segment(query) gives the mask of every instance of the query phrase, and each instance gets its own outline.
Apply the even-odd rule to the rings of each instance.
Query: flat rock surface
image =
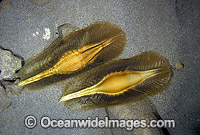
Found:
[[[22,60],[19,58],[13,55],[11,51],[7,50],[4,50],[0,48],[0,80],[10,80],[14,79],[15,75],[15,72],[21,68],[22,66]]]
[[[199,75],[200,77],[199,67],[200,55],[199,51],[200,31],[200,4],[198,0],[189,1],[171,0],[167,1],[159,0],[137,0],[133,1],[117,0],[106,0],[96,1],[80,0],[72,1],[56,0],[52,1],[48,0],[30,0],[26,1],[20,0],[16,1],[12,0],[3,0],[0,4],[0,44],[3,48],[11,50],[15,54],[21,56],[26,60],[41,52],[45,48],[57,37],[57,27],[65,23],[71,24],[75,27],[82,28],[96,21],[108,21],[118,25],[127,33],[127,44],[122,55],[118,58],[128,58],[146,51],[154,51],[168,58],[174,69],[174,77],[170,85],[166,90],[159,94],[149,98],[155,107],[162,119],[174,119],[176,122],[176,128],[168,128],[170,134],[175,135],[179,134],[184,135],[199,133],[200,127],[200,117],[199,113],[200,109]],[[64,87],[68,79],[34,90],[29,90],[26,86],[19,96],[12,96],[12,103],[8,108],[0,113],[0,134],[58,134],[118,134],[109,128],[51,128],[46,129],[42,128],[39,121],[43,116],[47,116],[53,119],[86,119],[89,117],[94,118],[97,116],[101,119],[108,115],[105,108],[82,111],[73,111],[65,107],[64,104],[58,102]],[[139,106],[145,107],[147,103],[129,104],[108,108],[116,118],[124,118],[120,117],[123,112],[126,118],[136,118],[136,114],[140,114],[141,110]],[[29,115],[34,115],[38,121],[36,127],[32,129],[28,129],[24,124],[25,118]],[[184,64],[184,67],[178,70],[174,67],[177,62]],[[121,128],[116,130],[120,130],[119,135],[125,133]],[[146,131],[146,133],[152,134],[151,131]],[[124,108],[128,111],[120,111]]]

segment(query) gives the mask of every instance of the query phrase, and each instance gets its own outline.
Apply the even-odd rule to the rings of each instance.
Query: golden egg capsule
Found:
[[[81,30],[70,33],[69,35],[60,39],[56,39],[56,41],[52,43],[53,45],[44,51],[44,55],[41,54],[24,66],[20,72],[20,77],[24,80],[18,83],[19,86],[23,86],[28,84],[42,79],[56,74],[70,74],[80,70],[87,66],[89,64],[96,62],[102,61],[106,61],[118,56],[123,50],[124,44],[125,46],[126,40],[125,35],[121,28],[117,26],[107,22],[100,22],[92,24],[92,25]]]
[[[158,74],[159,73],[157,73],[159,69],[152,69],[154,70],[140,71],[131,71],[117,72],[109,74],[104,78],[97,84],[90,87],[74,93],[68,95],[61,98],[60,102],[63,102],[71,99],[78,98],[84,96],[96,94],[116,95],[122,94],[123,93],[129,89],[133,88],[137,86],[144,81],[149,78],[154,76]]]
[[[147,52],[132,58],[126,59],[110,62],[104,65],[98,67],[80,75],[72,79],[72,83],[67,85],[63,92],[63,95],[59,102],[64,102],[69,107],[73,109],[87,109],[106,106],[122,104],[127,102],[141,100],[147,96],[156,94],[169,84],[173,74],[168,60],[162,56],[156,53],[151,52]]]

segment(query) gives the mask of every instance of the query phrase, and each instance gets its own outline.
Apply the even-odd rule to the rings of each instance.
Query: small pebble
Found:
[[[176,62],[175,67],[177,69],[182,69],[184,66],[184,64],[179,62]]]

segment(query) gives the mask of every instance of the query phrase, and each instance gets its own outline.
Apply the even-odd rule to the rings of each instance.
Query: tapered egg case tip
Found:
[[[17,84],[18,86],[22,87],[31,83],[35,81],[31,81],[28,79],[23,81],[22,81]]]
[[[35,81],[32,80],[32,78],[30,78],[25,80],[19,82],[19,83],[16,84],[21,87],[22,87]]]
[[[50,76],[55,74],[57,72],[53,69],[55,68],[50,68],[50,69],[40,73],[34,76],[22,81],[18,83],[18,86],[25,86],[26,85],[37,81]]]
[[[66,95],[61,98],[59,102],[64,102],[69,100],[78,98],[89,95],[94,94],[95,94],[95,93],[97,89],[95,88],[95,84],[94,86],[89,87],[79,91]]]
[[[18,83],[17,84],[17,85],[22,87],[23,86],[25,85],[23,81],[22,81]]]
[[[63,96],[59,101],[59,103],[66,101],[65,100]]]

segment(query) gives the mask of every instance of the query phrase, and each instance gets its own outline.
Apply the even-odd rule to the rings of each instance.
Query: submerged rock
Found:
[[[4,110],[5,109],[10,106],[11,102],[11,100],[8,96],[7,94],[9,93],[12,94],[19,95],[20,93],[21,88],[16,85],[15,86],[16,74],[15,74],[22,66],[22,59],[21,59],[13,54],[11,51],[0,48],[0,84],[1,82],[0,89],[0,111]]]
[[[22,66],[22,60],[14,55],[13,54],[11,51],[5,50],[4,50],[0,48],[0,80],[11,80],[15,79],[15,72],[21,68]]]
[[[110,120],[111,119],[130,120],[135,120],[139,121],[134,125],[129,123],[125,129],[119,128],[120,129],[114,128],[111,129],[113,133],[113,134],[117,134],[138,135],[168,135],[169,133],[168,129],[165,127],[155,127],[153,128],[149,125],[151,120],[157,120],[155,121],[162,120],[162,119],[158,112],[157,112],[156,108],[153,103],[148,99],[146,99],[139,102],[123,105],[122,106],[110,107],[106,109],[107,114]],[[148,125],[143,127],[141,126],[143,125],[140,120],[145,120],[145,123]]]
[[[0,111],[2,111],[8,107],[9,107],[11,103],[11,99],[7,96],[7,94],[5,90],[1,85],[0,88]]]
[[[65,37],[72,32],[77,30],[80,28],[73,26],[73,25],[69,23],[66,23],[58,27],[58,31],[59,35],[60,38],[64,38]]]

